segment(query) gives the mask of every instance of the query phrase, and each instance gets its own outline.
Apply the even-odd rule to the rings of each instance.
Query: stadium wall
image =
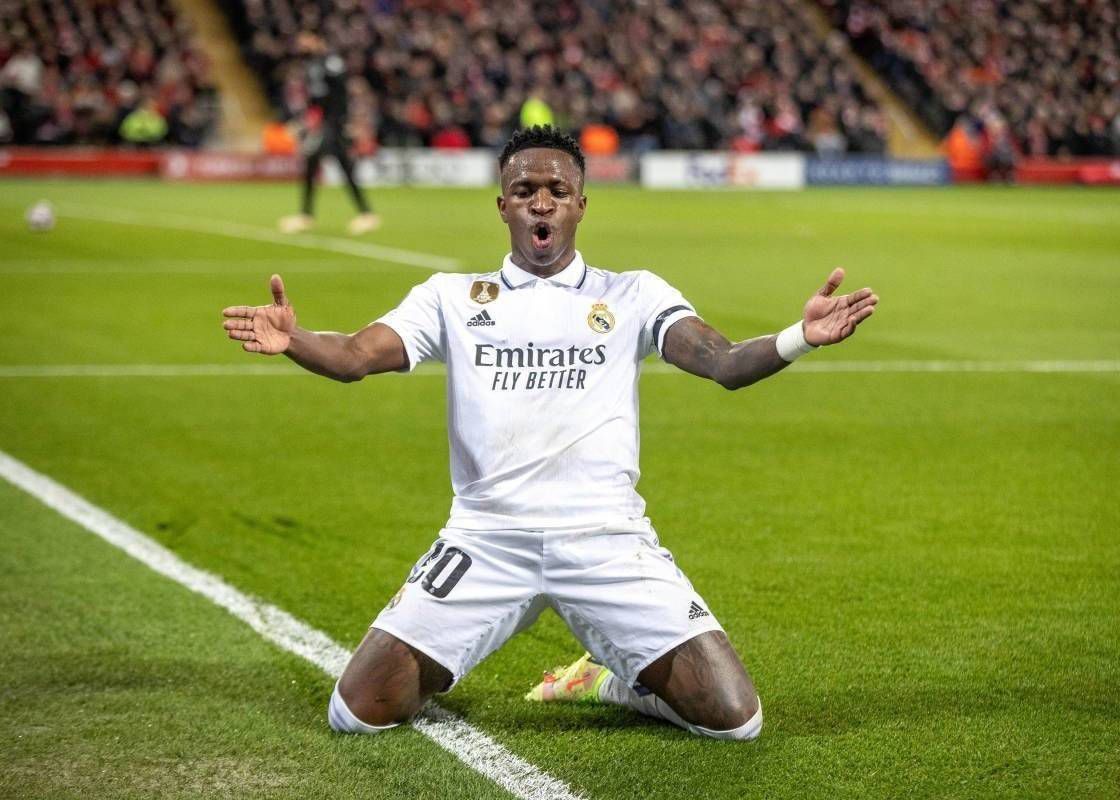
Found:
[[[942,159],[914,160],[861,156],[819,158],[798,153],[656,152],[635,156],[587,157],[587,172],[590,183],[638,183],[649,189],[743,189],[798,190],[808,186],[932,186],[983,181],[983,171],[955,169]],[[0,148],[0,177],[84,176],[89,177],[158,177],[168,180],[220,181],[225,180],[295,180],[302,169],[299,157],[203,151],[102,149],[98,148]],[[366,185],[492,186],[498,181],[494,153],[484,149],[453,151],[384,148],[375,156],[358,160],[358,179]],[[1016,182],[1036,184],[1120,185],[1120,158],[1065,159],[1025,159],[1015,167]],[[325,161],[322,176],[329,183],[341,183],[341,174],[332,160]]]

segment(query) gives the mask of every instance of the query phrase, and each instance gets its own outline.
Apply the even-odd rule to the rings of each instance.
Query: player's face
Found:
[[[583,185],[582,177],[574,158],[564,151],[548,148],[530,148],[512,155],[502,172],[502,194],[497,201],[501,217],[510,229],[512,256],[514,263],[530,272],[543,275],[555,274],[569,264],[574,256],[576,227],[584,215],[587,199],[582,193]]]

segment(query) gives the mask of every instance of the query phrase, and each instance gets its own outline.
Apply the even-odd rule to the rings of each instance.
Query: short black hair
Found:
[[[512,156],[522,150],[533,148],[558,149],[571,155],[579,168],[581,175],[585,174],[585,159],[578,143],[573,137],[549,125],[534,126],[514,132],[499,156],[499,167],[502,171]]]

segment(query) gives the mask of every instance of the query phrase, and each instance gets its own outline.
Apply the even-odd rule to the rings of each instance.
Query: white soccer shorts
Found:
[[[531,625],[545,608],[552,606],[587,650],[629,686],[643,669],[671,649],[701,633],[723,629],[652,530],[619,532],[601,528],[592,530],[542,531],[473,531],[446,528],[412,570],[404,586],[372,623],[432,658],[451,672],[455,683],[515,634]]]

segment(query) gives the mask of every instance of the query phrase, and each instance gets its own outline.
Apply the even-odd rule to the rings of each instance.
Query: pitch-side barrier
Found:
[[[917,160],[859,155],[826,158],[800,153],[740,153],[709,151],[653,151],[640,155],[588,156],[587,177],[591,183],[637,183],[648,189],[736,189],[795,190],[816,186],[935,186],[983,180],[982,170],[953,169],[944,159]],[[295,180],[301,173],[300,157],[211,151],[0,147],[0,177],[156,177],[171,181]],[[414,185],[488,187],[497,184],[496,153],[487,149],[450,150],[382,148],[377,154],[357,159],[357,177],[362,185]],[[1015,180],[1021,183],[1120,185],[1120,158],[1091,158],[1087,159],[1026,159],[1016,165]],[[341,183],[341,173],[332,159],[325,159],[322,176],[329,183]]]

